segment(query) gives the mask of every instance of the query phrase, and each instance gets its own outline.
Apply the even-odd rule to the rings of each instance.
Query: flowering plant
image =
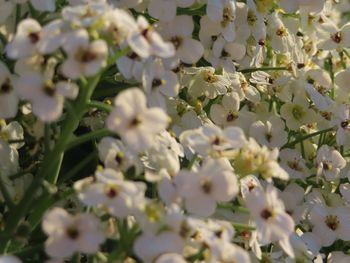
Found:
[[[350,21],[350,1],[319,0],[0,0],[0,263],[35,262],[145,262],[168,263],[197,262],[350,262],[350,168],[347,162],[350,156]]]

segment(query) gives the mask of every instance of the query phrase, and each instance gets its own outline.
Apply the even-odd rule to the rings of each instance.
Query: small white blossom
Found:
[[[105,240],[104,234],[101,230],[99,220],[95,217],[88,214],[83,214],[71,215],[61,208],[54,208],[45,214],[42,225],[43,231],[49,236],[45,243],[45,250],[49,256],[57,258],[63,258],[72,256],[76,252],[81,252],[89,254],[92,254],[97,252],[101,243]]]
[[[137,151],[143,151],[150,147],[154,136],[163,131],[168,126],[168,116],[159,108],[147,108],[145,96],[140,89],[133,88],[122,92],[115,98],[115,106],[107,120],[107,128],[118,133],[130,149]]]

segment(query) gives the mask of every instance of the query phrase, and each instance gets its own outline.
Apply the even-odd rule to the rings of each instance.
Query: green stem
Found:
[[[231,223],[234,228],[240,230],[255,230],[256,228],[257,227],[253,226],[247,224],[235,223]]]
[[[292,142],[288,143],[281,147],[283,148],[280,149],[288,148],[292,147],[301,142],[305,140],[321,134],[329,132],[333,130],[333,126],[332,128],[330,128],[316,132],[309,134],[299,138]]]
[[[64,124],[61,135],[54,148],[49,154],[44,157],[42,169],[39,171],[39,175],[43,176],[45,178],[51,183],[54,181],[53,175],[49,173],[52,162],[52,160],[57,160],[61,153],[65,151],[66,146],[72,138],[73,133],[77,128],[81,119],[85,113],[87,105],[93,92],[99,81],[100,75],[94,76],[94,78],[87,82],[87,86],[81,88],[81,93],[78,98],[76,102],[73,106],[73,110],[77,113],[69,115]]]
[[[187,167],[188,170],[191,170],[194,164],[198,158],[198,154],[194,154]]]
[[[350,55],[348,51],[344,48],[343,50],[342,48],[342,50],[346,56],[350,59]]]
[[[250,73],[258,71],[281,71],[288,70],[288,68],[286,67],[263,67],[259,68],[248,68],[240,70],[236,70],[239,72],[244,73]]]
[[[64,154],[64,152],[62,152],[62,154],[61,152],[57,158],[59,159],[56,161],[56,165],[51,166],[53,167],[53,168],[51,176],[52,176],[52,182],[50,183],[55,184],[56,184],[59,176],[59,174],[63,160]]]
[[[109,112],[107,113],[111,112],[113,107],[110,105],[102,102],[96,101],[92,101],[88,103],[88,106],[91,108],[97,108],[99,110]]]
[[[45,124],[44,129],[44,137],[45,147],[45,151],[48,152],[50,151],[50,143],[51,133],[50,124]]]
[[[113,55],[109,58],[107,64],[107,69],[110,66],[115,64],[117,59],[127,54],[130,50],[130,48],[129,47],[119,50]]]
[[[47,179],[49,183],[54,183],[57,179],[57,175],[56,173],[58,166],[52,166],[52,162],[58,162],[62,155],[68,142],[69,142],[74,132],[78,126],[80,119],[84,114],[88,103],[92,94],[100,79],[100,73],[87,82],[86,86],[81,87],[79,96],[73,107],[77,114],[71,114],[67,116],[59,139],[52,150],[47,154],[45,155],[42,166],[21,200],[14,208],[10,210],[4,231],[0,235],[0,254],[4,252],[10,239],[8,237],[14,233],[19,223],[31,207],[33,200],[41,185],[43,180]]]
[[[15,25],[14,32],[16,32],[18,23],[20,22],[21,18],[21,6],[20,4],[16,4],[15,17]]]
[[[97,153],[93,152],[84,159],[70,170],[69,172],[65,174],[60,178],[59,183],[63,183],[65,182],[76,175],[80,170],[96,158],[96,154]]]
[[[244,207],[234,205],[230,203],[220,203],[219,205],[218,203],[218,208],[227,209],[231,210],[235,212],[246,213],[250,213],[249,209],[248,209]]]
[[[66,146],[65,150],[68,150],[77,146],[81,144],[95,139],[99,139],[107,136],[111,136],[115,134],[106,129],[102,129],[100,130],[94,131],[83,135],[74,139]]]
[[[31,247],[27,247],[19,250],[13,251],[11,251],[8,253],[14,255],[19,256],[24,256],[31,255],[35,252],[37,252],[43,250],[44,248],[43,244],[39,244]]]
[[[38,202],[36,203],[36,207],[32,214],[31,213],[28,219],[29,224],[31,225],[32,231],[37,227],[41,220],[42,216],[48,208],[52,206],[54,204],[59,201],[65,200],[66,199],[75,193],[74,189],[70,188],[69,188],[62,193],[58,193],[57,195],[59,196],[51,195],[49,197],[45,196],[45,194],[39,198],[38,197]]]

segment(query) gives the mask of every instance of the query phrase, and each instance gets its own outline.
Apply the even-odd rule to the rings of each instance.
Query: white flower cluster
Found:
[[[0,256],[0,263],[41,262],[142,262],[150,263],[223,262],[245,263],[254,262],[350,262],[350,152],[350,1],[320,0],[170,0],[0,0]]]

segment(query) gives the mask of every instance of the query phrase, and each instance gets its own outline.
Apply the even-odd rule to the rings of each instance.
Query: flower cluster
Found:
[[[350,262],[350,154],[350,1],[318,0],[114,0],[0,0],[0,256],[0,263],[37,262],[144,262],[148,263],[223,262],[247,263],[252,262]]]

